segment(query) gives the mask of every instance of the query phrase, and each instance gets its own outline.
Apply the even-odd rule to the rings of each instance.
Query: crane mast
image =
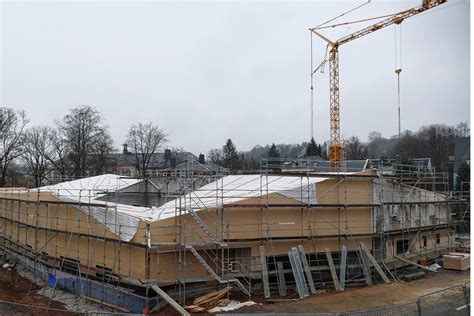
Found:
[[[399,12],[383,20],[345,36],[335,41],[332,41],[318,31],[318,27],[308,29],[313,33],[325,41],[330,48],[329,53],[329,64],[330,104],[330,135],[329,158],[333,169],[338,170],[340,166],[340,161],[343,161],[344,147],[340,137],[340,114],[339,91],[339,53],[338,49],[340,45],[347,43],[386,27],[395,24],[399,24],[404,20],[410,17],[442,4],[447,0],[423,0],[421,5],[410,9]]]

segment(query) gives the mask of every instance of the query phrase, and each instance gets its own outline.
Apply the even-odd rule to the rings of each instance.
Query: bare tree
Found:
[[[62,134],[55,129],[51,129],[49,134],[52,150],[47,158],[49,162],[54,169],[59,172],[61,176],[66,176],[70,170],[70,163],[67,157],[68,153],[67,145],[67,141]]]
[[[385,145],[386,139],[382,137],[382,133],[375,131],[373,131],[369,133],[368,138],[367,151],[368,149],[368,156],[371,158],[379,158],[385,153],[386,155],[386,150]]]
[[[33,127],[25,132],[23,146],[23,151],[22,156],[28,169],[28,174],[33,178],[34,186],[38,187],[42,186],[51,166],[50,157],[54,156],[54,148],[51,137],[51,129],[46,126],[41,126],[37,127]]]
[[[453,127],[442,124],[434,124],[421,127],[417,134],[417,136],[421,142],[426,156],[431,158],[433,164],[436,168],[437,171],[444,171],[448,170],[448,156],[454,152],[454,140],[455,130]]]
[[[150,122],[145,124],[141,123],[132,125],[128,133],[126,143],[134,156],[133,160],[140,176],[146,176],[150,161],[155,152],[157,152],[167,141],[167,135],[160,129]]]
[[[82,105],[70,110],[69,112],[58,125],[58,129],[64,133],[64,137],[68,151],[68,159],[70,159],[73,165],[73,175],[78,176],[82,176],[86,175],[88,170],[87,166],[91,156],[100,142],[107,142],[103,148],[112,148],[112,141],[110,137],[104,137],[108,132],[108,127],[103,122],[104,120],[101,114],[93,107],[86,105]]]
[[[470,137],[470,131],[469,124],[466,122],[460,122],[455,128],[455,136],[458,137]]]
[[[110,134],[107,130],[101,130],[97,135],[95,143],[92,145],[90,157],[90,166],[92,167],[92,171],[97,175],[111,172],[116,170],[116,161],[111,157],[111,153],[114,151],[112,138]]]
[[[346,143],[345,145],[346,159],[349,160],[358,160],[367,158],[367,149],[365,145],[361,143],[358,137],[352,136],[354,137],[349,138]]]
[[[391,158],[397,158],[397,157],[405,162],[415,158],[427,158],[427,157],[424,151],[424,145],[416,134],[408,130],[402,131],[402,133],[400,138],[396,140],[395,145],[391,148],[390,153]]]
[[[208,155],[208,159],[214,163],[218,165],[222,165],[223,163],[223,159],[224,155],[222,149],[213,149],[209,151]]]
[[[16,111],[10,108],[4,107],[0,107],[0,186],[5,186],[8,175],[9,167],[12,162],[21,155],[21,148],[23,135],[25,127],[28,122],[25,112],[21,110],[20,111]]]
[[[172,148],[171,151],[174,155],[176,159],[176,164],[179,164],[186,161],[188,158],[188,153],[181,147],[175,147],[177,148]]]

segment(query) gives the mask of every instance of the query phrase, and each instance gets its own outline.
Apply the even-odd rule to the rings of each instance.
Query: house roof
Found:
[[[190,162],[186,161],[179,164],[175,167],[176,172],[177,171],[190,171],[206,173],[213,172],[228,172],[228,169],[218,165],[210,161],[203,164],[202,164],[196,159],[192,159]]]
[[[401,163],[396,159],[383,159],[385,160],[377,159],[369,159],[368,161],[371,166],[375,168],[386,167],[391,167],[393,163],[394,164]],[[421,168],[431,168],[431,159],[429,158],[414,158],[409,161],[414,165]]]
[[[157,169],[166,168],[167,166],[164,152],[157,152],[150,155],[149,168],[153,169]],[[135,154],[131,153],[120,153],[112,154],[114,159],[116,159],[118,164],[121,166],[126,166],[135,165],[136,159]],[[183,152],[179,154],[186,159],[191,156],[194,160],[198,158],[190,152]],[[171,152],[172,157],[176,157],[176,152]],[[141,158],[140,154],[138,158],[141,162]]]

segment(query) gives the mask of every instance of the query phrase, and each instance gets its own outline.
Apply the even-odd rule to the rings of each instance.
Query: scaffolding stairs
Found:
[[[233,278],[228,280],[223,280],[209,265],[205,260],[192,245],[186,245],[185,248],[190,251],[191,251],[194,256],[201,264],[211,276],[221,284],[232,283],[236,284],[241,290],[244,293],[248,296],[250,296],[251,295],[249,291],[237,278]]]
[[[201,218],[201,217],[197,215],[195,211],[191,208],[186,208],[187,212],[191,215],[198,225],[214,243],[222,247],[226,247],[228,243],[224,243],[217,238],[217,237],[209,228],[204,222]]]

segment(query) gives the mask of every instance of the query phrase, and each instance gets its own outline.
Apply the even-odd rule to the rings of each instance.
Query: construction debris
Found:
[[[240,308],[244,306],[252,306],[258,304],[252,301],[249,301],[241,303],[239,301],[233,300],[232,301],[226,298],[221,298],[224,296],[233,288],[229,286],[224,288],[220,290],[210,292],[202,296],[195,298],[192,305],[186,306],[185,309],[191,312],[196,313],[203,312],[214,313],[218,312],[235,310]],[[201,305],[207,305],[209,306],[207,310]]]
[[[238,301],[234,300],[231,300],[228,305],[222,307],[218,306],[215,307],[207,310],[208,313],[223,312],[229,311],[236,310],[242,307],[248,306],[252,306],[257,304],[257,303],[252,301],[242,302],[242,303]]]
[[[225,295],[233,288],[229,286],[222,289],[221,290],[213,291],[202,296],[198,297],[194,299],[193,304],[197,306],[211,303],[216,302],[222,298]]]
[[[196,313],[202,312],[205,311],[205,308],[195,305],[188,305],[190,306],[186,306],[185,309],[191,312]]]
[[[439,265],[440,264],[434,263],[433,264],[428,267],[435,270],[437,270],[441,268],[443,267]]]

